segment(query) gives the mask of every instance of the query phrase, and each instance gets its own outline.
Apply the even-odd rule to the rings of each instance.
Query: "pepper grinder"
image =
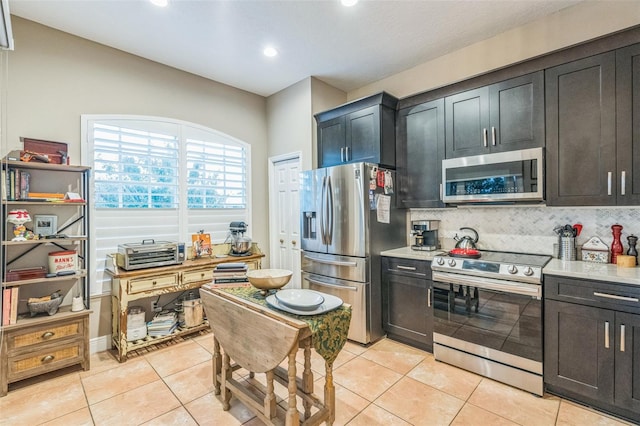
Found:
[[[624,253],[623,247],[621,241],[621,232],[623,228],[620,224],[615,224],[611,226],[613,234],[613,241],[611,247],[611,264],[617,264],[617,256]]]
[[[632,234],[632,235],[628,236],[627,239],[629,246],[627,253],[627,255],[634,256],[636,260],[635,261],[636,267],[638,264],[638,253],[636,249],[636,245],[638,238]]]

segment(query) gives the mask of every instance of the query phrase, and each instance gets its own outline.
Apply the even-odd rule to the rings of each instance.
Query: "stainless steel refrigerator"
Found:
[[[395,194],[389,191],[389,186],[393,191],[394,171],[382,169],[376,165],[367,163],[353,163],[301,172],[301,246],[302,288],[308,288],[335,295],[352,306],[352,318],[348,336],[350,340],[365,344],[376,341],[383,336],[380,251],[406,245],[406,211],[395,209]],[[388,215],[378,199],[380,194],[390,196]]]

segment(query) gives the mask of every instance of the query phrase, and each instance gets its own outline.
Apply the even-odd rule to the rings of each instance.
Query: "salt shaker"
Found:
[[[636,245],[638,238],[632,234],[632,235],[628,236],[627,239],[629,246],[628,250],[627,251],[627,255],[633,256],[637,259],[635,261],[636,267],[638,264],[638,253],[636,249]]]

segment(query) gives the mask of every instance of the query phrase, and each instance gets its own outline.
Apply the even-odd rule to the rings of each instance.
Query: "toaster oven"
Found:
[[[157,241],[149,239],[144,240],[140,243],[127,243],[118,245],[118,252],[116,256],[116,262],[118,266],[126,270],[132,270],[180,264],[185,260],[185,256],[184,243],[179,243],[164,241]]]

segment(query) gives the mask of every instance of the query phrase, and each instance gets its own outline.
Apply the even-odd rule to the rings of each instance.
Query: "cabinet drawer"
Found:
[[[178,277],[178,273],[173,274],[157,276],[130,280],[128,283],[128,293],[135,293],[177,286],[179,282]]]
[[[545,276],[544,287],[545,298],[592,306],[601,307],[632,312],[640,312],[640,286],[571,278],[555,276]]]
[[[72,365],[83,361],[83,342],[75,340],[65,345],[56,345],[52,347],[46,348],[19,356],[9,357],[8,368],[8,380],[12,381],[31,376],[58,369],[68,365]]]
[[[204,269],[195,271],[184,272],[182,275],[182,284],[187,284],[200,281],[211,281],[213,278],[213,268]]]
[[[6,337],[8,340],[8,350],[10,351],[35,345],[40,345],[45,343],[58,341],[62,339],[80,337],[84,335],[83,324],[83,319],[77,319],[67,323],[52,325],[44,325],[34,328],[12,332],[7,332]]]
[[[418,260],[387,257],[382,257],[382,263],[383,271],[388,273],[397,274],[430,279],[431,277],[430,266],[430,262]]]

